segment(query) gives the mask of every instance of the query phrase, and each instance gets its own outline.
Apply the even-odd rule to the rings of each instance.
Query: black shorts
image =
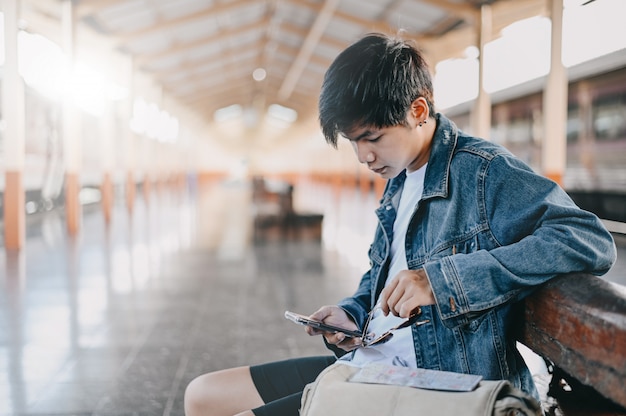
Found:
[[[336,361],[335,356],[316,356],[291,359],[287,360],[258,365],[250,367],[251,377],[265,405],[252,410],[256,416],[298,416],[300,407],[302,392],[306,384],[311,383],[321,371]]]

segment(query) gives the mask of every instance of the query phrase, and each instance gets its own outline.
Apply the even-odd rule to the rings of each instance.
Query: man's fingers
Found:
[[[392,308],[395,304],[391,296],[395,293],[398,283],[398,279],[393,279],[383,290],[380,295],[380,299],[379,302],[383,313],[386,317],[391,311],[394,315],[395,313]]]

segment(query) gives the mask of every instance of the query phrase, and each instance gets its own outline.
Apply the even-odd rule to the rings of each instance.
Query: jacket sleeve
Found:
[[[369,312],[371,308],[371,302],[372,294],[371,290],[372,280],[372,268],[362,276],[358,288],[353,296],[342,299],[337,305],[346,311],[347,314],[350,315],[359,328],[363,328]]]
[[[483,211],[496,248],[465,254],[456,254],[426,263],[424,267],[429,278],[442,319],[450,327],[464,324],[480,313],[507,302],[523,298],[539,285],[560,274],[576,272],[586,272],[599,275],[607,272],[616,260],[616,248],[611,235],[596,216],[577,207],[565,192],[555,183],[533,172],[519,160],[509,155],[499,155],[491,160],[479,192],[483,192]]]

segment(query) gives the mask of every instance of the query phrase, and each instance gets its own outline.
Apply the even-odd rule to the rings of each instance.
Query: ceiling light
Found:
[[[258,68],[254,70],[252,75],[254,80],[258,82],[263,81],[266,77],[267,74],[265,69],[263,68]]]
[[[223,122],[232,120],[239,117],[243,114],[243,109],[239,104],[235,104],[225,107],[221,108],[214,112],[214,120],[217,122]]]
[[[293,109],[276,104],[271,104],[268,109],[268,114],[275,119],[279,120],[286,123],[292,123],[296,121],[298,115],[296,111]]]

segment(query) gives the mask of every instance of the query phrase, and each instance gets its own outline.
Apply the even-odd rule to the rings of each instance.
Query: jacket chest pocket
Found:
[[[478,234],[473,234],[470,236],[451,239],[441,244],[428,256],[428,260],[435,260],[458,254],[469,254],[477,251],[481,249],[480,239]]]
[[[451,255],[458,254],[467,254],[472,253],[479,250],[479,245],[478,236],[476,235],[468,239],[457,243],[453,243],[450,248]]]

